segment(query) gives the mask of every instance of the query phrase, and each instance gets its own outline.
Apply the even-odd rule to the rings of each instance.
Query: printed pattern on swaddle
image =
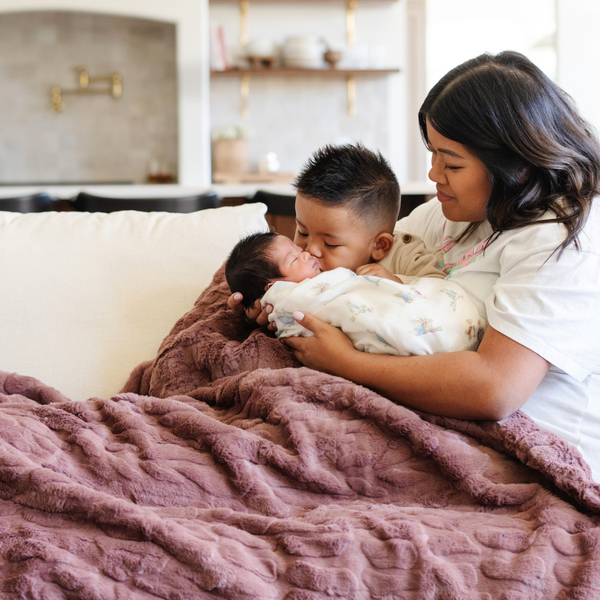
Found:
[[[279,281],[274,283],[262,298],[262,305],[271,304],[274,308],[268,320],[277,322],[277,337],[308,336],[313,335],[293,319],[292,312],[299,310],[313,315],[341,329],[360,351],[407,356],[466,350],[475,350],[484,332],[486,324],[462,288],[452,281],[432,278],[417,278],[406,284],[371,276],[358,276],[348,269],[338,268],[299,283]]]

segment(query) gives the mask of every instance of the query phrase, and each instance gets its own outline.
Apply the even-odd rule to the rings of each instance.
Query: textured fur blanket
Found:
[[[204,598],[312,600],[337,598],[352,599],[590,599],[600,597],[600,491],[577,451],[518,412],[501,423],[457,421],[418,414],[348,381],[299,367],[282,344],[225,307],[228,293],[221,269],[193,309],[176,324],[155,359],[135,369],[124,392],[112,398],[73,402],[33,378],[0,373],[0,595],[1,599],[200,599]]]

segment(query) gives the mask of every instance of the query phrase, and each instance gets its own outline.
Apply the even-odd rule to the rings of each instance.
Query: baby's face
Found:
[[[296,197],[295,207],[296,213],[296,231],[294,241],[300,248],[309,252],[318,259],[323,270],[327,271],[339,267],[343,267],[355,271],[358,267],[371,262],[371,255],[374,245],[374,236],[346,206],[326,206],[315,200],[298,193]]]
[[[312,278],[321,273],[321,268],[318,260],[308,252],[304,251],[291,240],[283,235],[275,237],[272,249],[273,258],[277,261],[280,270],[283,276],[282,281],[301,282],[308,278]]]

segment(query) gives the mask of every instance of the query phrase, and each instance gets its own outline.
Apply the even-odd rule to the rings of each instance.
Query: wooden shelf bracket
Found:
[[[249,113],[249,104],[250,82],[250,74],[244,74],[241,78],[240,88],[241,104],[241,115],[244,120],[248,119]]]
[[[357,0],[348,0],[347,4],[346,15],[347,43],[348,47],[353,46],[356,42],[356,16]],[[348,116],[352,118],[356,117],[356,77],[353,75],[349,75],[347,79],[347,104]]]
[[[353,74],[347,77],[347,106],[348,116],[352,118],[356,117],[356,78]]]
[[[245,48],[247,45],[249,40],[248,27],[249,0],[241,0],[240,5],[240,42],[241,46]]]
[[[356,16],[357,0],[348,0],[347,4],[346,13],[347,45],[350,46],[354,45],[356,41]]]

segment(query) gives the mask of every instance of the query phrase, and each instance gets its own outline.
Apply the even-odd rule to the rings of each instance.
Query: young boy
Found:
[[[287,237],[270,232],[253,234],[241,240],[233,249],[226,264],[225,274],[230,288],[241,291],[248,306],[252,306],[257,298],[262,298],[262,305],[270,304],[274,308],[268,319],[277,324],[277,337],[313,335],[295,321],[292,315],[297,310],[306,310],[326,322],[341,329],[360,351],[407,356],[476,349],[483,334],[485,324],[469,299],[458,285],[438,278],[416,278],[408,285],[370,275],[357,276],[353,271],[340,267],[322,272],[317,258],[302,250]]]
[[[337,146],[326,145],[313,154],[294,182],[297,193],[295,206],[296,214],[296,233],[294,241],[302,250],[306,250],[318,260],[323,271],[342,266],[361,275],[370,275],[400,281],[396,276],[446,278],[436,266],[437,260],[433,255],[426,253],[422,240],[415,236],[394,232],[400,209],[400,188],[396,177],[388,163],[381,154],[370,151],[360,144]],[[257,304],[253,307],[239,298],[239,289],[228,301],[233,308],[242,300],[248,315],[264,325],[267,321],[267,313]]]
[[[358,145],[326,146],[316,151],[301,170],[294,183],[297,192],[295,205],[297,226],[294,242],[317,258],[325,271],[341,266],[362,274],[375,274],[389,278],[398,274],[444,278],[433,255],[426,253],[424,244],[418,237],[394,232],[400,209],[400,188],[396,177],[388,162],[381,155]]]

